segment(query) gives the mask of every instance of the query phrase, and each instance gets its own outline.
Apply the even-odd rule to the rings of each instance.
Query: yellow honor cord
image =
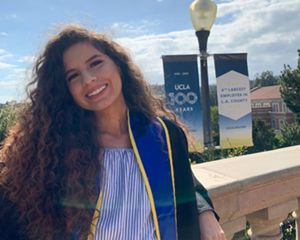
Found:
[[[175,210],[175,214],[176,230],[176,239],[178,239],[177,224],[177,214],[176,201],[176,197],[175,192],[176,194],[175,187],[175,182],[174,173],[173,164],[172,151],[170,139],[168,130],[165,124],[161,118],[157,117],[158,121],[159,120],[163,127],[164,128],[167,142],[168,152],[170,164],[172,180],[173,190],[173,194]]]
[[[92,233],[88,235],[88,240],[93,240],[93,239],[95,235],[97,222],[99,218],[99,215],[102,201],[102,197],[103,193],[101,189],[100,191],[97,202],[92,221],[90,228]]]

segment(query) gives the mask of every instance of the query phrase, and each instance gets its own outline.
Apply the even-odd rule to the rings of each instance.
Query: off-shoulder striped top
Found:
[[[102,150],[101,154],[102,164],[105,170],[101,172],[103,177],[102,183],[104,183],[103,192],[102,205],[100,210],[99,221],[98,219],[94,240],[156,240],[155,229],[152,216],[149,199],[147,194],[145,185],[134,154],[133,150],[129,148],[107,148]]]

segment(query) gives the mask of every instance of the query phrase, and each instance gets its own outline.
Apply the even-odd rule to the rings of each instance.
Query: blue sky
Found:
[[[109,0],[105,1],[81,0],[0,0],[0,103],[16,99],[20,99],[23,95],[23,90],[27,77],[26,70],[33,62],[34,56],[41,50],[49,35],[59,23],[78,23],[86,27],[102,32],[108,32],[112,38],[127,48],[137,63],[142,69],[148,82],[163,84],[163,73],[161,55],[178,54],[193,54],[198,53],[198,45],[190,19],[189,12],[189,5],[193,2],[186,0]],[[208,50],[212,53],[230,53],[247,52],[250,79],[254,78],[255,74],[267,70],[273,71],[275,75],[279,75],[285,63],[296,68],[297,50],[300,46],[300,31],[299,27],[300,17],[300,0],[227,0],[225,1],[214,1],[218,6],[217,18],[211,32],[208,43]],[[215,74],[212,58],[209,62],[209,76],[211,84],[215,83]]]

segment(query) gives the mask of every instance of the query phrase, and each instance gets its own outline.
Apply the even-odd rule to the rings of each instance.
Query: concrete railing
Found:
[[[282,235],[279,228],[280,223],[286,219],[289,213],[299,214],[296,226],[297,236],[300,231],[299,211],[300,207],[300,146],[295,146],[276,150],[270,151],[200,164],[192,166],[193,171],[198,180],[207,188],[216,210],[220,217],[220,222],[226,234],[228,240],[233,238],[234,233],[245,229],[246,221],[250,221],[251,229],[250,233],[252,239],[262,239],[277,240],[281,239]]]

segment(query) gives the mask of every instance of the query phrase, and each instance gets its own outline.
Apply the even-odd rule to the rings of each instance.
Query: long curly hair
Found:
[[[89,235],[92,216],[95,209],[94,205],[98,194],[96,179],[101,167],[98,154],[101,147],[96,140],[94,113],[80,108],[74,101],[67,87],[64,74],[63,54],[71,46],[80,42],[86,42],[91,44],[98,50],[109,56],[121,70],[122,90],[127,107],[131,111],[137,112],[150,122],[155,115],[165,115],[178,122],[174,114],[165,108],[162,101],[152,96],[149,84],[145,80],[141,72],[124,49],[105,35],[92,31],[76,25],[67,25],[61,32],[51,38],[46,45],[44,51],[40,53],[32,70],[32,80],[27,87],[28,100],[20,113],[16,124],[11,128],[0,152],[0,160],[3,166],[0,181],[0,185],[6,196],[17,208],[19,222],[30,239],[42,239],[46,240],[59,239],[69,239],[71,234],[75,234],[83,239]]]

